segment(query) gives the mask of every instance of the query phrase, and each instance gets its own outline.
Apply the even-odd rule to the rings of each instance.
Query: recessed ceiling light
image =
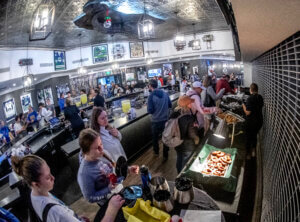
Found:
[[[13,83],[14,88],[16,85],[16,83]]]
[[[36,79],[38,78],[34,78],[34,81],[38,80]]]

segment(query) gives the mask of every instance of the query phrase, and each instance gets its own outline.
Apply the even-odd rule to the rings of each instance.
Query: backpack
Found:
[[[215,107],[216,106],[215,102],[207,92],[207,89],[205,93],[206,93],[205,99],[203,103],[203,106],[206,107]]]
[[[180,117],[169,119],[166,123],[165,128],[162,134],[162,142],[167,146],[171,148],[175,148],[176,147],[183,143],[183,140],[181,140],[180,131],[178,123],[178,119],[183,115],[178,116]]]

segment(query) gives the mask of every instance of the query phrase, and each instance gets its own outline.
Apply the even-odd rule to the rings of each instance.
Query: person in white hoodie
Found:
[[[203,89],[204,91],[205,87],[203,87],[201,82],[197,81],[193,83],[192,88],[186,94],[186,95],[192,97],[190,98],[194,99],[194,104],[193,102],[191,108],[194,116],[195,115],[196,115],[199,127],[199,129],[201,129],[205,127],[204,115],[207,114],[212,114],[216,112],[217,112],[217,107],[204,107],[201,101],[201,97],[200,96]]]
[[[38,104],[39,110],[39,118],[43,119],[41,118],[43,118],[47,121],[49,121],[49,119],[51,119],[53,115],[53,112],[51,110],[47,110],[45,107],[44,103],[40,103]]]

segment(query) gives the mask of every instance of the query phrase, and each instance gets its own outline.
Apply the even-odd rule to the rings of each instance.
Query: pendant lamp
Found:
[[[35,11],[33,15],[30,32],[30,41],[39,40],[44,40],[51,34],[54,21],[55,11],[55,5],[52,0],[43,0]]]
[[[147,39],[151,39],[155,38],[155,27],[154,23],[146,13],[146,5],[144,0],[144,13],[138,22],[138,38],[141,39],[145,40]]]
[[[83,75],[87,74],[87,69],[84,67],[83,62],[82,55],[82,51],[81,47],[82,49],[81,38],[82,34],[80,34],[82,33],[78,34],[78,36],[80,40],[80,66],[77,71],[77,72],[79,75]]]
[[[184,37],[184,34],[181,34],[179,31],[178,16],[177,18],[178,12],[175,12],[176,16],[177,26],[177,32],[174,39],[174,46],[175,46],[177,51],[183,50],[186,45],[186,41]]]

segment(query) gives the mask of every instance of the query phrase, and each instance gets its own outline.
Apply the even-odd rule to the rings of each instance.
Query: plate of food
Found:
[[[212,151],[205,160],[203,164],[202,165],[202,169],[201,173],[207,175],[213,176],[217,176],[224,177],[229,167],[232,162],[231,154],[223,152],[224,151]]]

